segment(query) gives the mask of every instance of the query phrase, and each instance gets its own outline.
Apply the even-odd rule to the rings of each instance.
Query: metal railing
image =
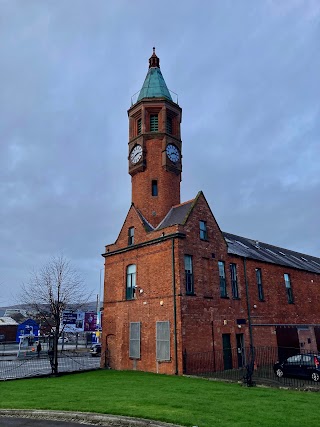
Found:
[[[42,376],[47,376],[52,374],[52,369],[50,359],[46,352],[42,352],[38,358],[37,353],[33,354],[22,355],[18,357],[13,355],[9,356],[0,357],[0,380],[4,380]],[[100,357],[92,357],[89,352],[63,351],[59,351],[58,358],[58,372],[61,373],[82,371],[100,369]]]
[[[184,374],[207,377],[230,381],[241,381],[248,385],[260,384],[289,387],[300,389],[320,389],[320,381],[315,381],[310,374],[317,368],[308,367],[301,365],[297,365],[296,373],[286,373],[279,378],[275,372],[274,366],[277,361],[283,361],[293,355],[310,353],[295,348],[275,347],[257,347],[253,348],[246,348],[240,349],[236,348],[206,352],[192,353],[184,352],[183,358],[184,368]]]

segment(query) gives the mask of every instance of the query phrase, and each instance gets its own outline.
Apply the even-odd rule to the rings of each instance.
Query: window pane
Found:
[[[201,221],[199,222],[200,228],[200,238],[206,240],[207,238],[207,230],[206,223],[205,221]]]
[[[128,230],[128,245],[133,245],[134,243],[134,227],[130,227]]]
[[[219,270],[219,276],[223,278],[225,278],[225,263],[221,261],[218,262]]]
[[[284,274],[284,276],[285,284],[286,288],[290,288],[291,286],[290,279],[288,274]]]
[[[185,270],[191,272],[192,272],[192,257],[189,255],[185,255],[184,259],[185,263]]]
[[[232,294],[233,298],[239,298],[238,288],[237,275],[236,264],[232,263],[230,265],[231,280]]]
[[[127,300],[134,299],[135,295],[136,274],[136,265],[129,265],[127,268],[126,288],[126,298]]]
[[[127,272],[129,273],[127,274],[131,274],[136,272],[136,265],[129,265],[128,268]]]
[[[291,283],[289,274],[285,273],[284,275],[285,285],[287,292],[288,303],[292,304],[294,302],[293,293],[291,286]]]
[[[186,293],[189,294],[193,294],[194,292],[194,285],[192,263],[192,256],[188,255],[185,255],[184,259],[185,267],[185,271],[186,289]]]
[[[258,290],[258,296],[259,300],[263,300],[264,298],[263,290],[262,285],[262,277],[261,270],[262,269],[258,268],[256,270],[256,278]]]
[[[220,296],[224,298],[227,297],[226,281],[225,276],[225,264],[223,261],[219,261],[218,264],[219,271],[220,287]]]
[[[152,180],[152,196],[157,196],[158,194],[158,189],[157,180]]]

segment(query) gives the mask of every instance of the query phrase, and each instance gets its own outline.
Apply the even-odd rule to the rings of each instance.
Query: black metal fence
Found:
[[[31,354],[25,355],[24,354],[17,356],[12,355],[0,357],[0,380],[14,379],[50,375],[52,371],[51,365],[49,357],[45,352],[38,357],[37,354],[29,355]],[[73,372],[98,369],[100,366],[100,357],[92,357],[90,353],[86,352],[65,351],[63,352],[60,351],[58,357],[58,372],[60,373]]]
[[[284,373],[281,377],[277,376],[275,366],[276,361],[284,362],[288,357],[300,354],[310,354],[293,348],[255,347],[257,348],[246,348],[240,349],[236,348],[217,351],[190,353],[185,352],[183,357],[184,367],[184,374],[188,375],[192,375],[239,382],[240,381],[248,385],[259,384],[297,388],[300,389],[313,389],[320,390],[320,368],[316,364],[308,366],[305,362],[298,362],[291,365],[295,369],[287,372],[285,366],[283,369]],[[312,376],[312,372],[319,372],[319,381],[317,375]],[[311,359],[313,361],[313,355]]]

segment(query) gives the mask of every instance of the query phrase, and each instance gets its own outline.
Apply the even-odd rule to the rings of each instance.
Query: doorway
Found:
[[[223,356],[224,366],[224,370],[228,370],[233,368],[232,361],[232,356],[231,343],[230,334],[222,334],[223,346]]]
[[[278,350],[278,357],[280,361],[282,361],[291,356],[300,353],[300,346],[297,328],[295,327],[277,326],[276,331]]]
[[[245,360],[244,343],[244,334],[242,333],[240,334],[236,334],[237,353],[238,367],[238,368],[242,368],[245,364]]]

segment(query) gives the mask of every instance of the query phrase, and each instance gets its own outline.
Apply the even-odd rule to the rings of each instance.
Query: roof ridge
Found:
[[[276,249],[277,251],[282,250],[295,254],[302,256],[306,256],[312,258],[318,259],[319,260],[320,258],[313,255],[306,254],[301,252],[298,252],[293,250],[267,243],[257,239],[253,239],[242,236],[235,234],[222,231],[223,235],[227,235],[236,237],[247,240],[248,241],[253,242],[252,244],[256,243],[254,242],[259,242],[259,245],[261,245]]]
[[[157,225],[158,226],[153,229],[156,230],[157,230],[161,228],[161,226],[169,216],[172,211],[174,207],[171,207],[167,214],[165,216],[160,223]]]
[[[151,230],[155,230],[155,226],[154,228],[144,216],[139,209],[134,206],[134,203],[133,206],[137,213],[140,218],[141,221],[143,226],[145,226],[144,222],[145,223],[151,228]]]
[[[189,200],[173,206],[171,207],[174,208],[184,205],[188,203],[194,202],[195,198]]]

